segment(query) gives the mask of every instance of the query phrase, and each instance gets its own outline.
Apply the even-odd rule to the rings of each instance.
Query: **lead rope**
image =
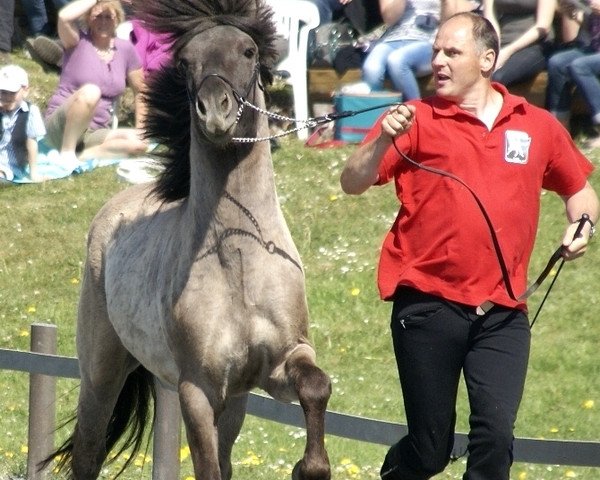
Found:
[[[239,104],[237,115],[237,121],[242,115],[245,105],[259,113],[275,120],[293,122],[300,125],[282,132],[264,137],[233,137],[232,141],[238,143],[255,143],[263,141],[268,141],[292,134],[306,128],[314,128],[320,125],[334,121],[339,119],[353,116],[370,111],[401,104],[398,102],[388,103],[370,107],[359,110],[345,111],[337,113],[330,113],[317,117],[313,117],[306,119],[297,119],[265,110],[251,103],[243,97],[237,95],[234,89],[234,94]]]
[[[482,202],[473,190],[460,178],[446,171],[422,165],[401,152],[394,140],[393,145],[402,158],[415,167],[426,171],[453,179],[462,185],[470,192],[481,211],[489,230],[507,292],[514,301],[524,301],[535,292],[551,271],[558,260],[562,261],[538,308],[529,328],[534,325],[553,287],[564,264],[564,259],[562,255],[563,249],[562,245],[554,252],[543,271],[532,285],[517,298],[511,284],[508,271],[497,236],[490,218]],[[302,125],[270,136],[250,138],[246,137],[235,137],[231,140],[237,143],[254,143],[262,141],[268,141],[294,133],[305,128],[312,128],[342,118],[354,116],[369,111],[402,104],[399,102],[394,102],[354,111],[346,111],[328,114],[303,120],[296,119],[265,110],[253,104],[233,91],[239,104],[237,115],[237,121],[241,116],[246,105],[261,114],[277,120],[301,123]],[[583,214],[576,231],[573,240],[579,236],[585,223],[589,218],[588,214]]]
[[[300,120],[265,110],[247,101],[245,98],[239,97],[238,101],[240,103],[237,114],[237,120],[239,121],[245,106],[247,106],[261,114],[275,120],[299,123],[303,124],[292,129],[286,130],[282,132],[265,137],[236,137],[232,138],[232,141],[238,143],[255,143],[264,141],[268,141],[285,136],[306,128],[313,128],[322,123],[335,120],[333,119],[325,119],[326,116],[318,118],[311,118],[304,120]]]
[[[536,280],[521,297],[525,297],[526,298],[534,292],[548,275],[558,260],[560,259],[561,261],[557,270],[541,302],[533,319],[530,324],[530,329],[534,325],[560,273],[565,262],[565,260],[562,255],[564,248],[562,244],[554,253],[547,264],[545,268]],[[586,222],[590,221],[589,214],[584,213],[579,220],[579,223],[573,237],[573,241],[582,235],[581,233]]]
[[[560,245],[550,258],[545,268],[532,285],[520,296],[516,297],[513,290],[508,271],[497,236],[490,218],[482,202],[473,190],[459,177],[449,172],[428,166],[423,165],[415,161],[402,152],[398,147],[394,139],[393,144],[398,154],[406,161],[417,168],[439,175],[450,178],[456,181],[466,188],[473,197],[479,208],[487,224],[505,285],[508,293],[511,298],[516,301],[524,301],[534,293],[550,273],[557,262],[561,260],[559,267],[540,304],[533,319],[530,324],[530,329],[534,325],[556,281],[565,261],[562,255],[565,247]],[[578,226],[573,237],[573,241],[579,237],[586,222],[590,221],[589,215],[584,213],[578,221]]]

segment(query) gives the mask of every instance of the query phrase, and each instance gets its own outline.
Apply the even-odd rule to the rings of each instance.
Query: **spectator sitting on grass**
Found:
[[[46,114],[47,142],[50,146],[59,150],[64,161],[70,163],[78,158],[76,151],[80,153],[79,158],[125,156],[143,154],[147,144],[140,138],[138,129],[110,129],[115,103],[124,92],[127,84],[132,88],[135,98],[136,126],[141,127],[143,120],[143,104],[140,93],[143,86],[143,73],[140,59],[130,41],[116,38],[116,26],[124,20],[124,13],[119,0],[75,0],[64,7],[58,14],[58,33],[64,49],[63,64],[58,87],[49,101]],[[77,23],[80,19],[84,21],[87,31],[79,30]]]
[[[34,183],[44,180],[37,173],[38,140],[44,136],[46,131],[41,114],[37,106],[31,104],[25,100],[29,90],[28,76],[25,70],[16,65],[8,65],[0,69],[0,110],[1,114],[0,139],[0,179],[4,182],[25,177],[29,177]]]

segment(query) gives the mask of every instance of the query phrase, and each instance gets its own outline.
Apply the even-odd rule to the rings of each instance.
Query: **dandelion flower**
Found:
[[[337,200],[338,198],[339,197],[335,194],[331,194],[329,197],[329,200],[332,201],[332,202]]]
[[[29,335],[29,331],[27,330],[22,330],[19,332],[19,336],[22,337],[28,337]]]
[[[560,430],[556,427],[551,427],[550,430],[551,433],[558,433],[559,431]]]
[[[134,463],[136,466],[141,467],[148,463],[152,463],[152,459],[150,456],[139,453]]]
[[[190,449],[187,445],[180,449],[180,460],[183,461],[187,459],[190,455]]]
[[[360,289],[356,287],[355,287],[353,288],[352,288],[350,293],[351,293],[352,296],[358,296],[360,293]]]
[[[22,445],[20,451],[22,452],[20,453],[27,454],[28,452],[28,446],[26,445]]]
[[[527,478],[527,472],[523,471],[521,472],[520,472],[518,476],[518,480],[526,480]]]
[[[71,278],[70,283],[74,285],[80,284],[79,283],[79,279],[77,278]]]
[[[261,458],[256,454],[250,451],[247,452],[247,457],[244,459],[242,459],[241,464],[247,466],[257,466],[262,464],[263,462]]]
[[[595,404],[594,400],[590,399],[585,401],[584,401],[582,406],[583,406],[584,409],[593,409],[595,405]]]
[[[29,306],[27,309],[27,313],[35,313],[36,311],[36,307],[34,306]]]
[[[574,471],[570,470],[569,470],[565,472],[565,477],[568,478],[576,478],[577,476],[577,475]]]

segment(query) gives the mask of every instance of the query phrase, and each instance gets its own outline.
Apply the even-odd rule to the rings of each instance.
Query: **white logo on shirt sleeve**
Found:
[[[513,130],[507,130],[505,133],[505,150],[504,157],[505,161],[511,163],[526,164],[528,161],[529,149],[531,142],[531,137],[526,132]]]

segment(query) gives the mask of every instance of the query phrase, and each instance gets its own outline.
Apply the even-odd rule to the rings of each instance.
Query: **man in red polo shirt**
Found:
[[[524,386],[531,340],[525,300],[520,297],[526,289],[528,265],[537,230],[541,189],[553,190],[564,199],[568,223],[563,240],[563,257],[568,260],[583,256],[599,215],[599,199],[587,180],[594,167],[575,147],[569,135],[548,112],[528,104],[523,98],[510,95],[502,85],[490,82],[498,52],[498,40],[491,23],[476,14],[462,13],[449,18],[440,28],[433,47],[432,65],[437,95],[394,107],[378,121],[361,146],[350,156],[340,178],[344,192],[359,195],[373,185],[394,181],[401,208],[382,248],[377,281],[382,299],[393,301],[391,330],[410,433],[389,449],[380,473],[383,480],[426,480],[446,468],[453,445],[456,397],[461,371],[464,375],[471,407],[468,462],[464,480],[508,480],[512,458],[513,429]],[[580,222],[584,228],[576,235]]]

